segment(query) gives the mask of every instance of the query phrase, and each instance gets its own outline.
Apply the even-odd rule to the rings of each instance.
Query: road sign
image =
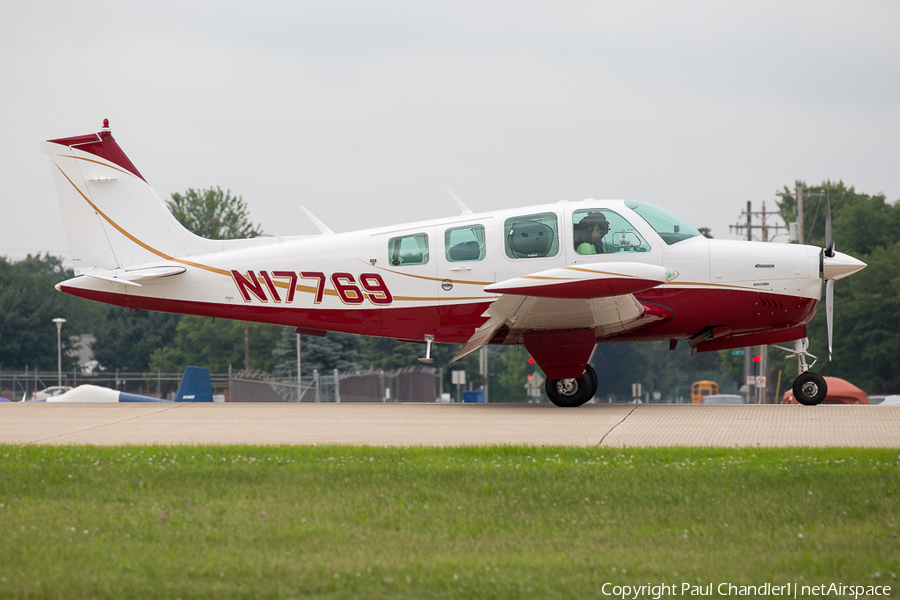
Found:
[[[742,356],[746,353],[744,349],[733,349],[730,353],[734,356]]]

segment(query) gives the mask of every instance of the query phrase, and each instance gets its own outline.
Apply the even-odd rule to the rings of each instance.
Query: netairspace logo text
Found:
[[[636,586],[605,583],[601,589],[601,595],[624,599],[651,598],[658,600],[662,598],[675,596],[682,597],[766,597],[807,598],[828,596],[849,598],[891,596],[891,586],[880,586],[846,585],[842,583],[836,583],[813,585],[800,585],[796,583],[789,583],[781,585],[766,583],[759,585],[737,585],[725,582],[717,584],[693,585],[689,583],[673,584],[648,584]]]

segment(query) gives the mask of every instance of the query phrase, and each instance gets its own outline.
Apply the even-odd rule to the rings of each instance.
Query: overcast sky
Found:
[[[811,183],[841,179],[863,193],[900,197],[900,3],[868,1],[488,2],[273,2],[39,1],[5,2],[0,10],[0,70],[3,192],[0,254],[17,259],[32,251],[69,256],[48,162],[37,147],[41,140],[94,132],[109,117],[115,138],[162,199],[191,187],[221,186],[245,198],[253,220],[279,236],[316,231],[298,208],[304,205],[336,232],[458,214],[445,185],[476,212],[587,197],[632,199],[658,204],[725,239],[749,199],[774,211],[775,191],[800,179]]]

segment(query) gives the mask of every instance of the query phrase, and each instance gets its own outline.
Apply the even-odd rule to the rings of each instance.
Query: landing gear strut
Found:
[[[547,379],[545,386],[546,393],[553,404],[560,407],[574,407],[581,406],[592,398],[596,392],[598,386],[598,382],[596,374],[592,367],[588,364],[580,378],[574,379]]]
[[[817,405],[823,401],[827,393],[827,384],[823,377],[809,370],[812,365],[807,364],[806,357],[812,357],[814,366],[817,358],[807,351],[809,343],[807,338],[794,341],[794,351],[777,346],[776,347],[789,352],[792,356],[798,356],[800,373],[793,383],[792,391],[795,399],[801,404],[808,406]]]

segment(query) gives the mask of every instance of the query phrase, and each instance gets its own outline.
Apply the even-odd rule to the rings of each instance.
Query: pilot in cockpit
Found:
[[[574,240],[577,253],[582,255],[604,253],[602,238],[609,232],[609,225],[605,216],[599,212],[590,212],[581,221],[574,225]]]

